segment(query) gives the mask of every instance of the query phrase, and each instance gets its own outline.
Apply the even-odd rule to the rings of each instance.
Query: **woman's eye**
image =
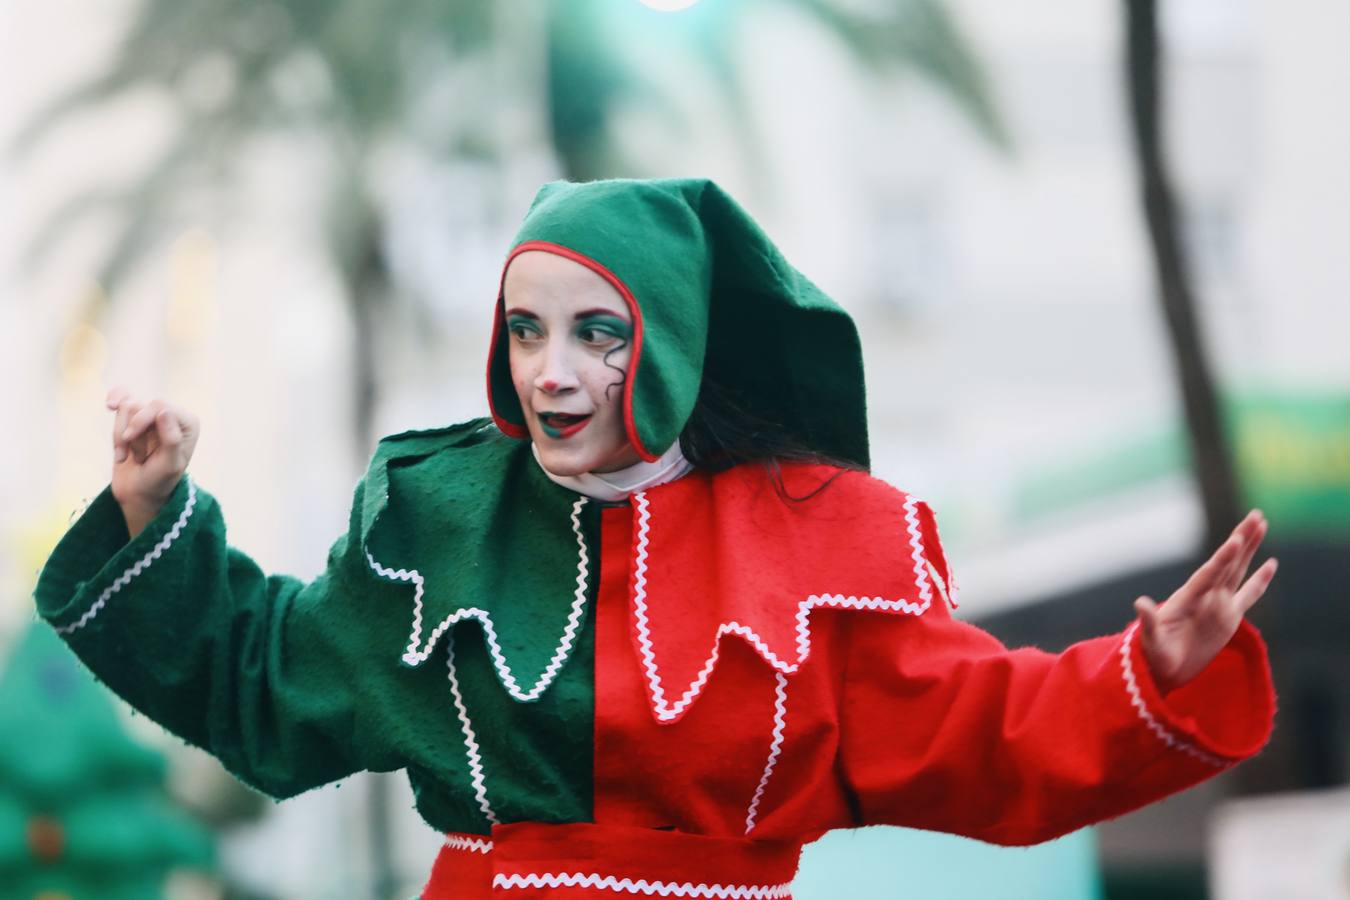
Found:
[[[580,330],[578,334],[580,338],[583,342],[595,344],[604,343],[615,339],[615,335],[596,327],[587,327]]]
[[[539,338],[539,333],[537,329],[530,325],[522,323],[513,323],[508,325],[508,332],[517,340],[523,342],[530,342]]]
[[[627,327],[620,321],[611,322],[599,320],[579,324],[576,333],[579,340],[584,343],[596,347],[608,347],[618,342],[627,340],[629,336]]]

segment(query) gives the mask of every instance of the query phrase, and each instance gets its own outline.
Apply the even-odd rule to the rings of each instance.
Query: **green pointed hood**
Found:
[[[502,273],[517,254],[531,249],[553,252],[584,264],[608,280],[628,303],[634,322],[632,362],[622,399],[629,439],[644,460],[655,460],[677,440],[693,409],[705,374],[739,393],[758,416],[779,423],[789,435],[821,455],[867,467],[868,455],[863,369],[857,330],[847,313],[791,266],[747,213],[714,183],[702,178],[548,183],[539,190],[512,246]],[[510,377],[503,301],[499,287],[487,377],[490,406],[497,426],[511,437],[527,438],[523,414]]]

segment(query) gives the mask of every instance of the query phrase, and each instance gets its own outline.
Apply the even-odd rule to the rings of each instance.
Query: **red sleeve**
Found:
[[[849,617],[851,632],[840,718],[842,770],[856,801],[859,824],[894,824],[960,834],[999,844],[1033,844],[1131,810],[1206,779],[1260,750],[1271,732],[1275,701],[1264,643],[1246,621],[1213,662],[1194,680],[1162,697],[1153,682],[1133,626],[1121,634],[1084,641],[1057,655],[1030,648],[1008,650],[987,632],[952,619],[945,605],[936,603],[918,617],[862,613]]]

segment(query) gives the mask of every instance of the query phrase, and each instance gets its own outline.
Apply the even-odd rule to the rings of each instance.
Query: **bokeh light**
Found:
[[[641,0],[642,4],[654,10],[665,12],[676,12],[689,8],[699,1],[697,0]]]

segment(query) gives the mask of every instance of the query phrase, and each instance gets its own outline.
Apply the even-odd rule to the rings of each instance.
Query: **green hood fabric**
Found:
[[[705,376],[735,391],[756,416],[779,423],[787,434],[823,456],[866,467],[869,463],[862,362],[857,330],[846,312],[788,263],[751,217],[714,183],[704,178],[548,183],[540,189],[514,241],[503,272],[517,253],[541,249],[579,261],[607,279],[626,300],[634,317],[633,362],[622,399],[629,438],[643,459],[653,461],[675,442],[690,416]],[[488,393],[495,423],[506,435],[527,437],[522,411],[510,377],[503,303],[500,288],[488,368]]]

